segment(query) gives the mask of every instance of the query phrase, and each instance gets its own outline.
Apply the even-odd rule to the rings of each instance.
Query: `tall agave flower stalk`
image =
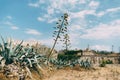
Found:
[[[48,59],[50,57],[53,52],[55,46],[59,38],[60,39],[61,39],[61,35],[65,33],[67,30],[66,31],[67,27],[66,27],[68,24],[68,20],[67,22],[68,16],[68,14],[66,12],[62,17],[61,15],[61,20],[60,18],[56,24],[58,25],[55,27],[54,28],[56,29],[53,34],[53,36],[55,39],[54,38],[54,43],[52,48],[48,56]]]

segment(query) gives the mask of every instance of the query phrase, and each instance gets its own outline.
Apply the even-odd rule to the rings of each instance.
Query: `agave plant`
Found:
[[[23,47],[22,45],[23,41],[22,41],[18,44],[15,46],[13,45],[12,40],[8,41],[6,41],[2,38],[4,37],[1,37],[2,41],[2,44],[0,44],[0,55],[1,59],[0,60],[5,60],[5,64],[3,63],[1,64],[8,65],[14,63],[19,63],[21,68],[25,68],[29,74],[32,79],[33,79],[30,71],[30,67],[31,68],[37,69],[36,70],[39,74],[41,77],[40,71],[44,72],[43,71],[43,70],[41,66],[38,64],[40,64],[39,59],[41,58],[39,54],[37,54],[34,52],[32,47],[31,46],[27,47]]]
[[[79,63],[80,67],[87,69],[88,69],[92,66],[91,62],[87,59],[85,60],[81,60]]]
[[[22,47],[20,47],[23,42],[24,41],[19,42],[21,43],[19,44],[15,47],[13,46],[12,41],[13,40],[7,41],[5,41],[2,36],[1,38],[3,43],[2,43],[0,47],[1,49],[1,51],[0,56],[4,58],[6,60],[5,63],[7,65],[13,63],[15,58],[17,58],[17,56],[19,52],[19,49]]]

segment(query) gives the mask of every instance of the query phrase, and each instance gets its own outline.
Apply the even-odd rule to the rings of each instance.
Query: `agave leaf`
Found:
[[[39,65],[36,54],[34,57],[35,62],[36,62],[39,69],[43,72],[43,70],[41,66]]]
[[[9,43],[10,49],[10,56],[13,55],[14,55],[13,48],[12,40],[10,40],[10,45]]]
[[[2,43],[3,47],[2,45],[3,50],[5,50],[5,44],[4,46],[5,42],[5,41],[3,37],[1,35],[1,39],[3,44]]]
[[[1,62],[0,60],[1,64],[2,70],[4,68],[6,60],[5,60],[2,58]]]
[[[32,47],[28,47],[30,48],[26,51],[25,55],[28,56],[28,53],[29,55],[32,49]]]
[[[3,37],[1,35],[1,38],[4,45],[5,41]]]
[[[10,41],[8,37],[6,39],[6,43],[10,44],[9,43],[11,42],[8,41]]]
[[[30,67],[32,67],[32,63],[30,59],[28,57],[27,59],[29,63]]]
[[[20,49],[20,47],[23,42],[23,39],[16,47],[13,52],[15,53],[15,52],[19,47]]]
[[[22,60],[24,56],[25,57],[24,53],[19,53],[15,56],[19,59],[21,58]]]
[[[27,56],[23,54],[22,53],[20,57],[18,57],[19,60],[23,60],[24,56],[25,57]]]
[[[0,46],[2,52],[3,50],[3,46],[0,42]]]

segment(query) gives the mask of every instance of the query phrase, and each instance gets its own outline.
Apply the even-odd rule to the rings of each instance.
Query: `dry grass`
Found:
[[[77,67],[73,68],[74,69],[67,68],[59,70],[54,71],[54,72],[55,73],[48,78],[43,79],[46,80],[120,80],[120,69],[119,65],[108,65],[105,67],[97,67],[89,70],[81,69]]]
[[[0,80],[7,80],[3,74],[1,72],[0,75]]]
[[[76,67],[72,69],[68,67],[67,67],[63,69],[55,70],[55,69],[51,71],[46,69],[45,68],[44,77],[41,79],[40,78],[38,74],[35,73],[37,72],[33,72],[33,78],[34,76],[35,80],[120,80],[120,65],[116,65],[112,64],[114,65],[108,65],[105,67],[96,67],[92,69],[88,70],[83,69],[79,68],[76,66]],[[11,80],[6,78],[5,77],[1,72],[0,75],[0,80]],[[14,79],[10,79],[12,80],[16,80],[15,77]],[[30,80],[28,77],[26,80]]]

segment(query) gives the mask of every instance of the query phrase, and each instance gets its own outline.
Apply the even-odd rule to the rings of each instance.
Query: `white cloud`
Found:
[[[95,8],[99,6],[99,2],[93,1],[92,0],[89,4],[89,6]]]
[[[42,34],[38,31],[34,29],[26,29],[25,33],[33,35],[40,35]]]
[[[97,14],[96,15],[96,16],[100,17],[106,14],[104,13],[106,12],[102,11]]]
[[[81,35],[80,31],[82,30],[81,26],[77,25],[75,25],[71,26],[70,28],[68,28],[69,30],[69,34],[68,34],[70,38],[71,48],[72,49],[78,48],[78,47],[80,43],[80,37],[79,36]]]
[[[101,11],[97,13],[96,12],[95,8],[94,10],[95,7],[94,8],[86,10],[87,9],[77,12],[70,12],[70,14],[72,18],[83,18],[87,15],[93,15],[99,17],[104,16],[102,15],[108,14],[112,12],[115,12],[120,10],[120,7],[112,8],[104,10],[106,11]],[[97,3],[93,5],[92,5],[93,3],[92,1],[91,4],[88,5],[91,6],[92,8],[92,6],[96,6],[96,9],[99,3]]]
[[[9,26],[11,26],[9,27],[13,30],[18,30],[20,28],[16,26],[12,23],[8,21],[7,21],[3,23]]]
[[[52,1],[54,0],[48,0],[47,3],[47,4],[50,4],[44,7],[45,11],[46,9],[46,14],[42,15],[42,17],[37,19],[40,21],[42,21],[44,20],[40,18],[45,18],[43,19],[49,23],[51,18],[53,20],[54,19],[56,14],[68,12],[69,13],[73,13],[73,15],[76,14],[74,15],[78,15],[79,18],[83,17],[88,14],[93,14],[96,12],[93,10],[86,10],[86,9],[82,11],[74,13],[73,9],[74,11],[76,9],[81,10],[81,7],[76,6],[78,5],[87,3],[87,0],[58,0],[60,1],[56,0]],[[32,5],[31,6],[41,7],[39,6],[42,4],[46,4],[46,3],[42,3],[38,2],[40,1],[40,0],[35,3],[31,3]],[[96,5],[97,7],[97,2],[93,2],[96,3],[94,5],[92,4],[94,7]],[[72,16],[75,17],[77,16]],[[45,17],[46,16],[48,17]]]
[[[50,7],[48,7],[47,12],[49,14],[54,14],[54,9]]]
[[[50,19],[49,18],[48,23],[52,23],[58,20],[57,18],[53,18],[55,19]]]
[[[58,20],[57,18],[51,18],[50,16],[46,15],[42,16],[44,17],[38,17],[37,20],[41,22],[42,21],[47,21],[48,23],[52,23]]]
[[[11,26],[11,29],[15,30],[20,29],[16,26]]]
[[[107,9],[104,11],[102,11],[98,13],[96,13],[96,16],[100,17],[106,14],[110,14],[111,12],[115,12],[120,11],[120,7],[118,7],[114,8]]]
[[[99,17],[100,17],[108,13],[120,10],[120,7],[107,9],[108,10],[98,12],[97,14],[96,11],[96,10],[100,4],[100,2],[98,1],[91,0],[93,1],[87,0],[59,0],[61,1],[56,0],[52,1],[54,0],[48,0],[47,3],[46,2],[42,0],[38,0],[37,2],[31,3],[33,2],[29,3],[29,6],[38,7],[40,7],[41,3],[42,4],[47,4],[47,6],[44,6],[44,8],[46,12],[47,13],[37,18],[38,21],[48,21],[46,22],[51,23],[55,21],[52,21],[55,17],[56,14],[63,13],[67,12],[70,13],[71,18],[85,18],[86,15],[93,15]],[[84,9],[80,7],[77,6],[82,4],[80,3],[87,4],[87,5]],[[74,10],[75,10],[77,9],[77,10],[75,13]],[[45,17],[46,16],[48,17]]]
[[[79,0],[80,5],[81,4],[85,4],[86,2],[86,0]]]
[[[12,19],[12,16],[5,16],[9,19]]]
[[[45,21],[45,19],[44,18],[38,17],[37,20],[40,21]]]
[[[91,46],[91,49],[97,50],[110,51],[111,47],[110,49],[110,46],[102,45],[93,45],[95,46]]]
[[[78,12],[73,12],[71,14],[73,18],[84,18],[86,15],[94,15],[94,16],[100,17],[106,14],[108,14],[112,12],[115,12],[120,10],[120,7],[116,7],[116,8],[110,8],[110,9],[107,9],[105,11],[100,11],[100,12],[96,13],[96,10],[94,8],[93,9],[89,9],[89,10],[83,10]],[[91,6],[92,7],[92,5]],[[97,4],[97,3],[96,3]],[[95,5],[94,5],[95,6]],[[97,5],[96,6],[97,6]]]
[[[70,14],[70,17],[73,18],[83,18],[87,15],[92,15],[96,16],[97,15],[96,13],[96,9],[99,5],[99,2],[95,1],[83,0],[53,0],[55,1],[51,0],[48,0],[46,4],[43,0],[43,3],[42,0],[38,0],[38,1],[33,3],[29,3],[30,6],[36,7],[40,7],[41,4],[45,4],[46,5],[47,3],[47,6],[44,6],[44,8],[46,12],[47,13],[37,18],[38,21],[45,21],[49,23],[51,23],[57,20],[55,20],[55,16],[58,14],[68,12],[66,13]],[[79,6],[82,4],[87,4],[87,5],[83,10],[82,7]],[[75,10],[77,9],[77,10],[75,13],[74,10]],[[43,9],[42,5],[41,8],[42,9]],[[101,15],[100,13],[99,15]]]
[[[37,7],[35,8],[39,7],[39,4],[37,3],[29,3],[28,5],[32,7]]]
[[[80,25],[79,25],[73,24],[75,25],[71,25],[69,29],[71,31],[77,31],[83,29]]]
[[[81,38],[90,39],[107,39],[115,37],[119,37],[118,36],[120,37],[120,30],[119,26],[120,24],[120,20],[117,20],[113,21],[108,24],[101,24],[91,29],[89,29],[85,30],[83,36],[82,34]]]
[[[76,44],[78,44],[79,40],[78,42],[80,34],[78,33],[79,34],[74,33],[70,33],[69,35],[70,37],[71,43]]]
[[[112,12],[119,11],[120,9],[120,7],[115,7],[117,8],[111,8],[106,10],[106,12]]]
[[[95,15],[95,10],[81,10],[83,11],[75,12],[71,13],[71,17],[74,18],[83,18],[87,15]]]
[[[4,23],[4,24],[12,26],[10,25],[13,25],[11,22],[7,21],[5,22]]]
[[[45,3],[45,1],[43,0],[38,0],[37,2],[33,3],[32,2],[27,5],[29,6],[37,8],[41,6],[39,5]]]

